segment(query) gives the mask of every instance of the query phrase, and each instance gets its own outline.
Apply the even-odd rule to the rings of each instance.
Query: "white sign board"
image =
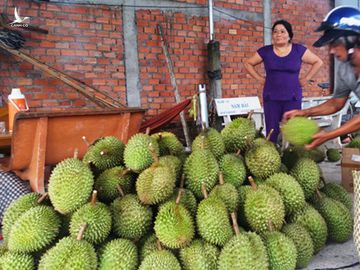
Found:
[[[215,99],[216,107],[218,116],[234,115],[245,114],[252,110],[257,110],[261,109],[259,98],[256,96],[252,97],[248,97],[230,98]]]

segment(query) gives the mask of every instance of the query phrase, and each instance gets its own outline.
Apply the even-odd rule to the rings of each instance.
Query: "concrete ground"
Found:
[[[345,243],[339,244],[329,243],[317,254],[313,258],[308,267],[304,268],[306,270],[330,270],[341,269],[360,270],[360,264],[356,264],[359,260],[359,258],[354,241],[351,239]],[[340,163],[330,163],[325,161],[319,164],[326,182],[330,182],[341,183],[341,170]]]

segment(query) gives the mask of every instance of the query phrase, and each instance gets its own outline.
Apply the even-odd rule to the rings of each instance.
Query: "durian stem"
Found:
[[[236,156],[240,156],[241,152],[241,150],[239,148],[236,153]]]
[[[150,134],[151,129],[152,128],[148,127],[147,126],[145,134],[148,135]]]
[[[87,136],[82,136],[82,139],[83,141],[86,145],[88,148],[90,145],[90,144],[86,137]]]
[[[92,206],[95,206],[96,205],[97,197],[97,190],[94,190],[92,194],[91,203]]]
[[[160,241],[158,238],[157,241],[156,240],[158,250],[161,251],[162,250],[162,246]]]
[[[107,155],[109,152],[108,150],[102,150],[100,153],[101,156]]]
[[[201,127],[202,127],[202,131],[205,131],[206,129],[206,123],[204,122],[202,122]]]
[[[218,173],[219,177],[219,184],[222,185],[224,184],[224,176],[222,171],[219,171],[219,175]]]
[[[79,241],[81,241],[83,237],[83,235],[87,226],[86,222],[84,225],[83,223],[80,227],[80,230],[79,231],[76,239]]]
[[[176,199],[176,204],[178,205],[180,202],[182,194],[184,191],[182,188],[180,188]]]
[[[257,186],[253,178],[251,177],[253,176],[249,176],[248,179],[251,185],[253,191],[257,191]]]
[[[202,135],[201,138],[201,149],[205,149],[205,136]]]
[[[232,222],[234,231],[235,231],[235,235],[239,235],[240,233],[239,227],[237,221],[237,220],[235,212],[232,212],[231,215]]]
[[[124,191],[123,190],[120,185],[117,185],[117,188],[119,192],[121,197],[124,197],[125,195]]]
[[[42,195],[37,201],[38,204],[40,204],[47,198],[48,194],[46,191],[43,195],[42,193]]]
[[[164,137],[163,136],[162,132],[159,132],[158,135],[159,136],[159,140],[160,140]]]
[[[78,157],[78,149],[76,148],[75,147],[74,152],[73,158],[77,159]]]
[[[202,182],[201,190],[203,195],[205,199],[208,198],[208,194],[206,188],[206,186],[204,182]]]
[[[127,174],[131,172],[131,170],[127,168],[126,168],[122,171],[121,176],[125,176]]]
[[[326,185],[326,181],[325,181],[324,177],[320,177],[320,179],[324,186]]]
[[[248,114],[247,119],[251,119],[253,114],[254,114],[254,110],[251,110]]]
[[[180,184],[180,188],[183,188],[184,187],[185,179],[185,174],[182,174],[181,177]]]
[[[150,152],[151,152],[152,157],[155,164],[157,164],[159,161],[159,159],[155,151],[155,149],[152,144],[153,143],[149,143],[148,147]]]
[[[321,201],[322,197],[322,196],[319,190],[320,189],[316,189],[316,194],[317,196]]]
[[[274,129],[271,129],[269,132],[269,133],[266,138],[267,141],[271,141],[270,140],[272,133],[273,135]]]
[[[270,219],[268,222],[268,228],[271,233],[274,229],[272,220]]]

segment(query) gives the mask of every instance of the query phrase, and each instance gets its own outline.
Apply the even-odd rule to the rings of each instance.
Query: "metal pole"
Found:
[[[208,113],[207,96],[206,92],[206,88],[205,84],[199,84],[199,94],[200,104],[201,120],[203,126],[204,124],[205,128],[209,128]]]
[[[210,41],[213,40],[214,40],[214,32],[213,15],[213,1],[211,0],[209,0],[209,23],[210,37]]]

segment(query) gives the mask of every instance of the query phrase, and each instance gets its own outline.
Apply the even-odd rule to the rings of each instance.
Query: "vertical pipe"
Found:
[[[210,41],[213,40],[214,40],[214,33],[213,16],[213,0],[209,0],[209,21],[210,37]]]
[[[206,88],[205,84],[199,84],[199,96],[200,104],[201,120],[202,124],[207,128],[209,127],[208,114],[207,97],[206,92]]]

